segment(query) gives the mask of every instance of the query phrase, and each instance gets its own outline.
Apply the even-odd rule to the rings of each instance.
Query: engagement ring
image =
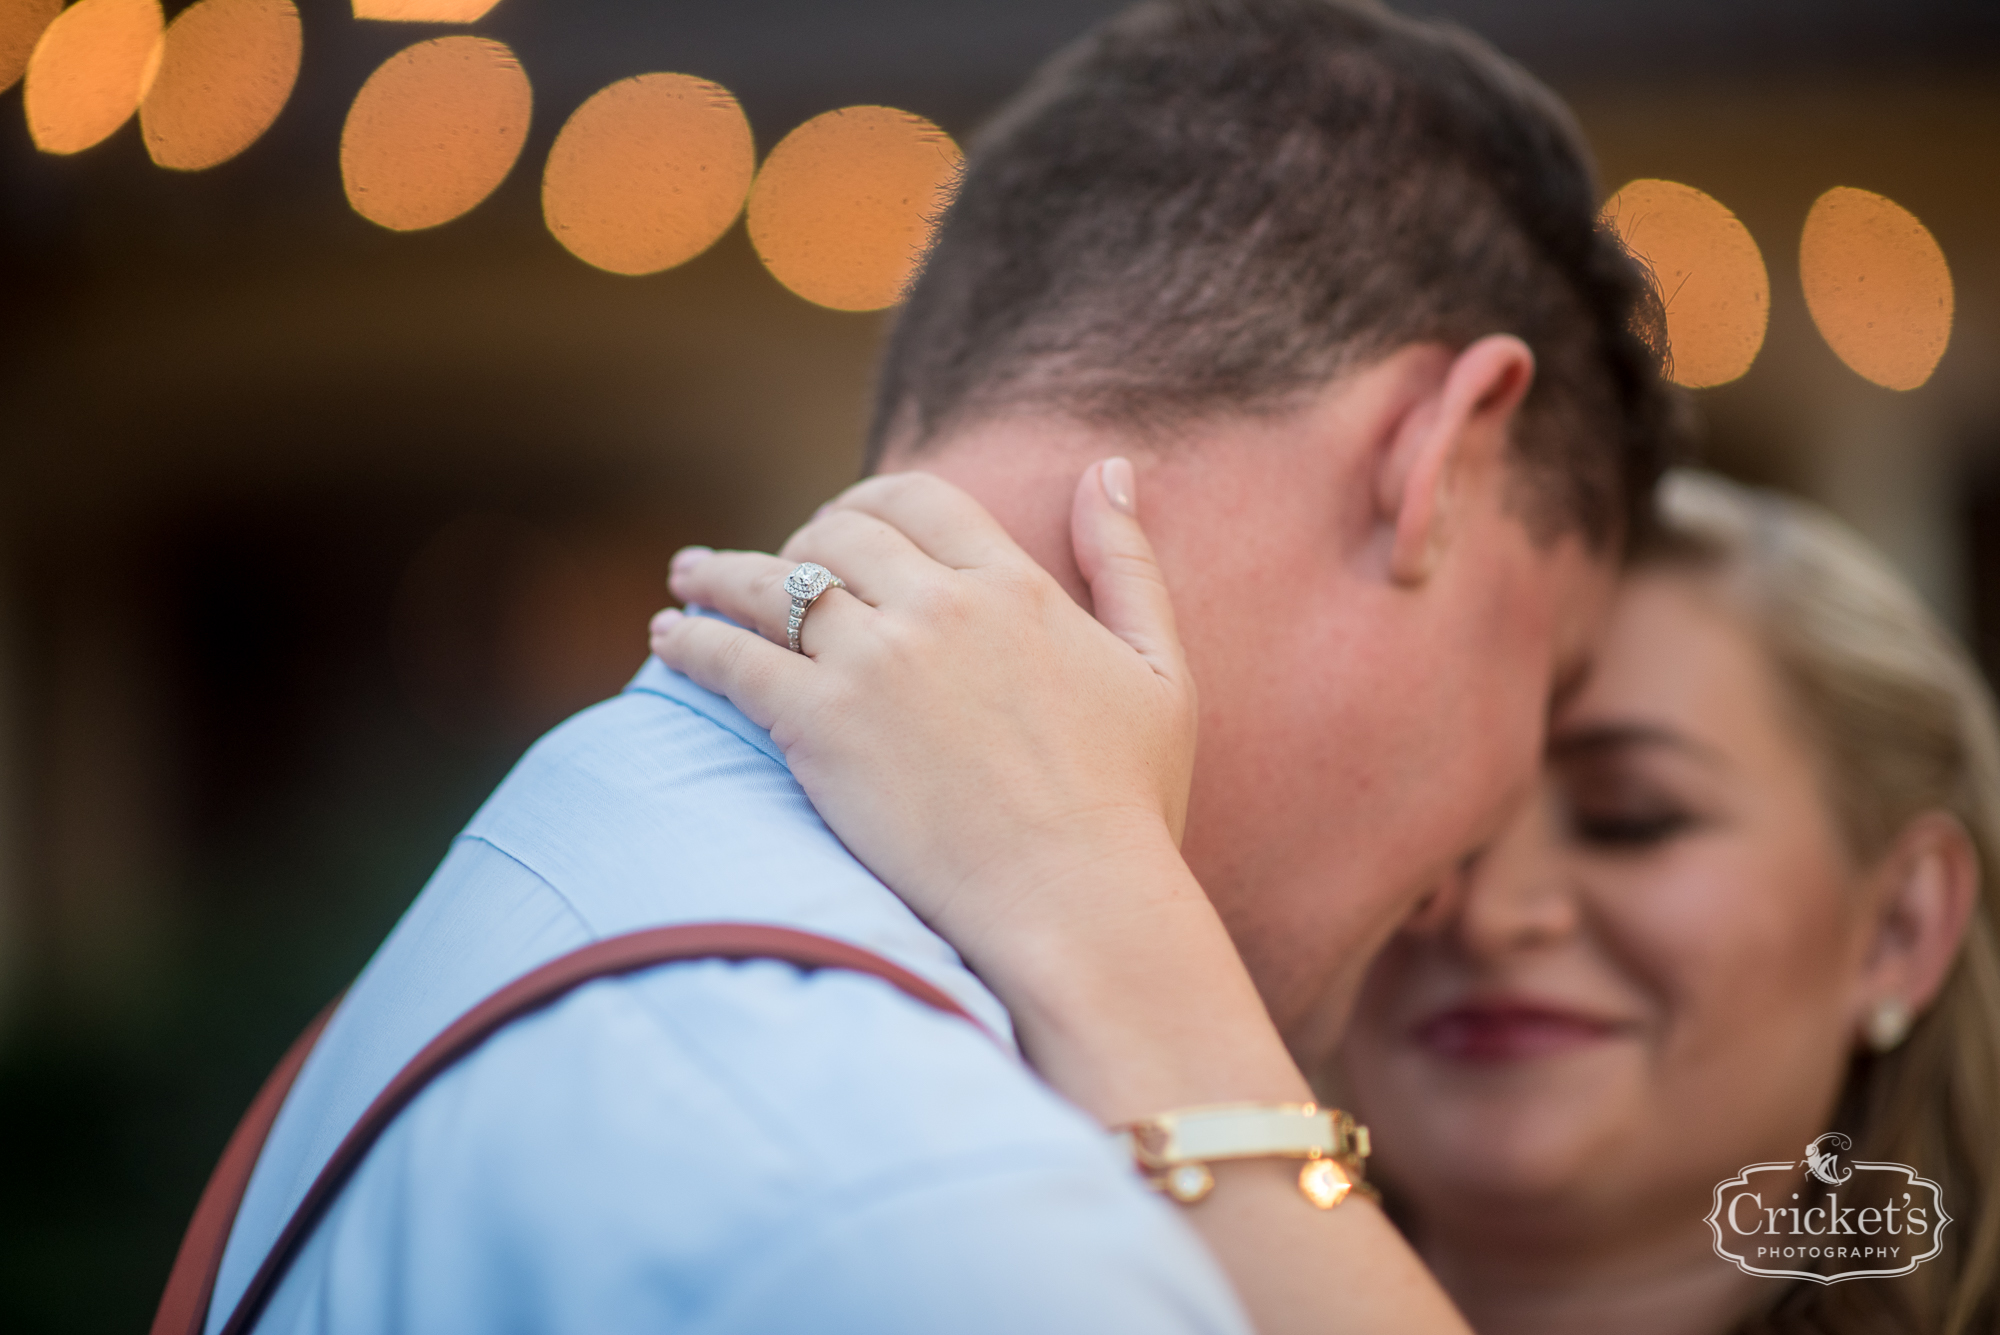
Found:
[[[798,565],[785,579],[785,588],[791,599],[791,607],[788,623],[788,646],[792,651],[801,653],[800,632],[805,615],[821,595],[831,588],[845,588],[844,582],[824,567],[812,562],[806,562]]]

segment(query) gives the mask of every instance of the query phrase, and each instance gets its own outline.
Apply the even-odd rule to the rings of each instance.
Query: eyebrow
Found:
[[[1608,751],[1637,747],[1663,747],[1683,752],[1712,765],[1725,764],[1725,757],[1713,747],[1670,728],[1645,723],[1609,723],[1565,730],[1551,737],[1547,748],[1550,760],[1564,760],[1601,754]]]

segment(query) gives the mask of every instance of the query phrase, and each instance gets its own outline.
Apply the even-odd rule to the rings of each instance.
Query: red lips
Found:
[[[1560,1054],[1612,1037],[1620,1027],[1610,1022],[1555,1007],[1535,1003],[1496,1001],[1458,1006],[1430,1017],[1418,1025],[1413,1036],[1422,1047],[1445,1059],[1472,1062],[1516,1061]]]

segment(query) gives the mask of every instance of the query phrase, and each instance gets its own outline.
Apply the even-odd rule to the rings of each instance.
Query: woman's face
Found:
[[[1692,576],[1636,574],[1621,591],[1591,682],[1554,723],[1540,798],[1475,866],[1459,898],[1403,931],[1374,965],[1343,1052],[1343,1081],[1353,1107],[1374,1129],[1378,1171],[1410,1202],[1422,1232],[1507,1230],[1512,1238],[1607,1230],[1650,1219],[1685,1229],[1706,1215],[1713,1186],[1749,1163],[1795,1158],[1824,1127],[1852,1049],[1871,916],[1828,810],[1814,762],[1760,648]]]

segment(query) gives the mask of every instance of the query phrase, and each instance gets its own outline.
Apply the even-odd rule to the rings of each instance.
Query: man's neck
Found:
[[[1060,417],[1020,415],[980,420],[917,453],[893,449],[883,460],[882,471],[922,470],[943,478],[975,497],[1037,563],[1047,570],[1082,607],[1090,609],[1093,602],[1075,561],[1071,531],[1071,515],[1076,484],[1085,469],[1094,461],[1125,451],[1115,435]]]

